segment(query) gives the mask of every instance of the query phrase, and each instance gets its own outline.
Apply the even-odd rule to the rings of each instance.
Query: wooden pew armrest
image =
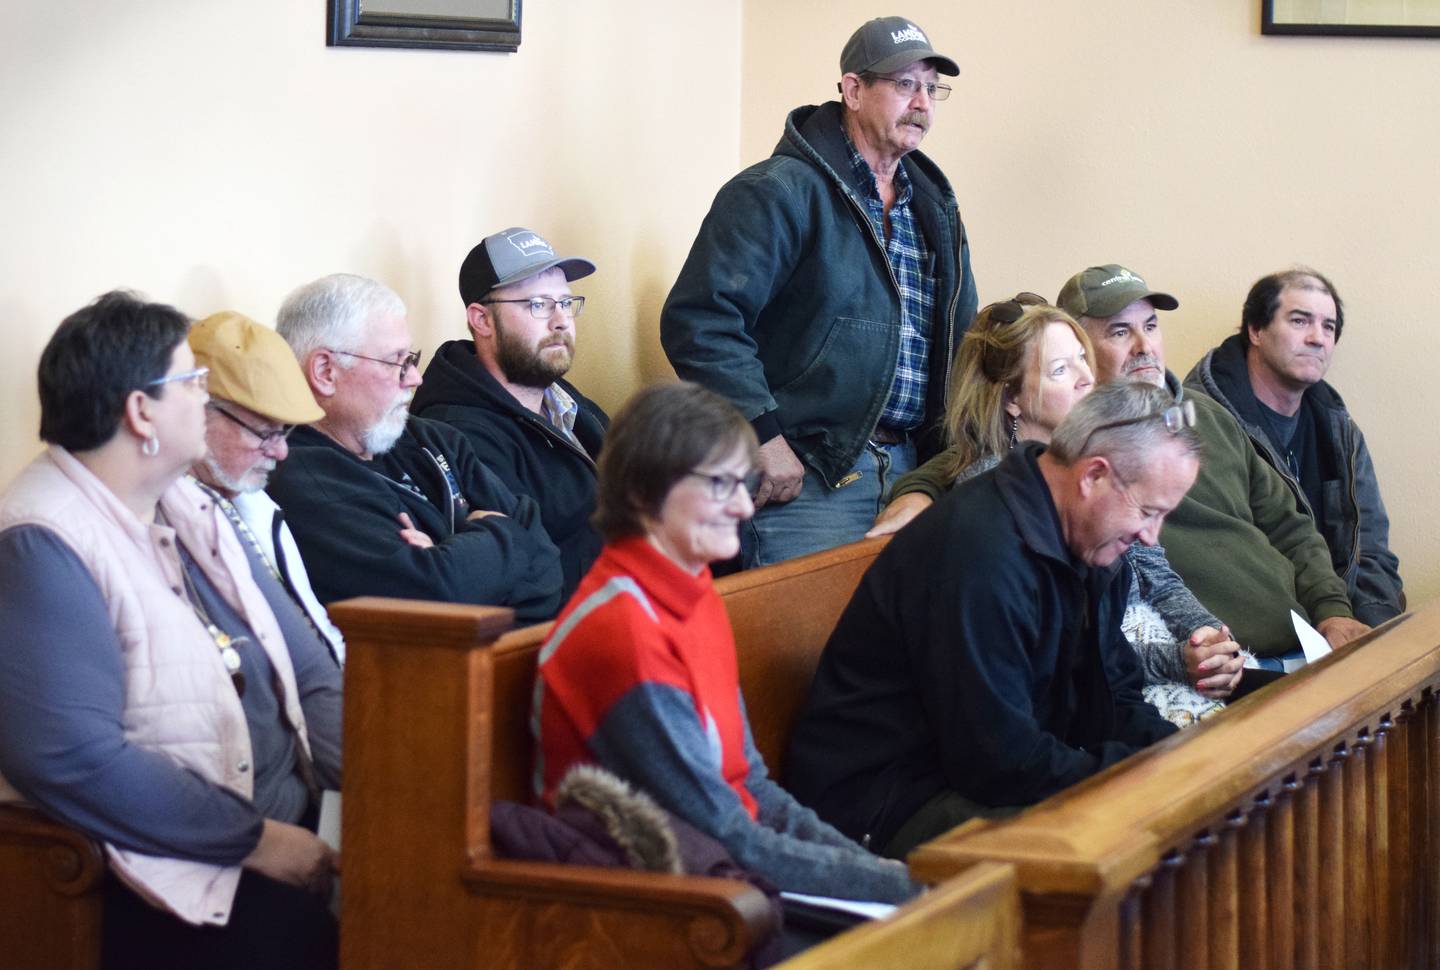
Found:
[[[78,830],[54,820],[37,809],[26,805],[0,805],[0,847],[44,851],[43,873],[47,887],[59,894],[70,896],[82,895],[97,888],[106,869],[103,853],[98,843]]]
[[[475,864],[461,877],[472,894],[498,896],[540,905],[556,904],[583,907],[601,921],[611,917],[623,923],[626,913],[666,914],[696,953],[704,955],[704,965],[722,966],[739,963],[754,947],[777,929],[775,915],[763,893],[748,883],[737,880],[519,860],[487,860]],[[594,932],[582,924],[574,929],[581,933]]]

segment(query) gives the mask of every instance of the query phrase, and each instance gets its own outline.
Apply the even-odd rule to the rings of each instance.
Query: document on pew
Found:
[[[859,901],[782,891],[780,895],[782,899],[804,905],[848,914],[871,920],[882,919],[892,914],[897,909],[896,905],[878,902]]]
[[[1332,652],[1332,648],[1324,637],[1292,608],[1291,613],[1292,622],[1304,654],[1304,660],[1285,661],[1286,673],[1313,662]]]
[[[323,790],[317,832],[318,837],[335,851],[340,852],[341,826],[341,793],[333,790]]]

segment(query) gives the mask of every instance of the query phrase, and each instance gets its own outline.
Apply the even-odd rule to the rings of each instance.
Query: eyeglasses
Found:
[[[1163,411],[1104,424],[1093,429],[1084,440],[1079,450],[1079,455],[1084,455],[1090,442],[1096,434],[1112,429],[1141,423],[1155,419],[1162,420],[1168,432],[1173,435],[1187,428],[1193,428],[1196,424],[1196,411],[1192,400],[1177,400],[1176,404],[1166,407]]]
[[[200,390],[204,391],[208,389],[208,375],[210,371],[208,367],[200,367],[192,370],[165,376],[147,382],[141,387],[146,388],[159,387],[168,383],[188,383]]]
[[[296,426],[292,424],[283,425],[278,429],[266,431],[260,431],[227,410],[211,402],[209,409],[221,415],[247,431],[258,439],[259,448],[264,449],[288,438]]]
[[[748,494],[753,497],[761,484],[762,472],[755,470],[742,477],[724,473],[710,473],[698,471],[689,472],[688,475],[708,482],[711,499],[718,502],[728,501],[735,493],[737,487],[743,484]]]
[[[501,304],[523,304],[528,305],[530,313],[536,319],[549,319],[557,306],[565,314],[572,317],[577,317],[582,313],[586,297],[577,295],[559,298],[543,297],[534,297],[522,299],[496,300],[481,300],[482,305]]]
[[[410,368],[414,368],[418,370],[422,355],[420,350],[412,350],[398,362],[352,352],[332,349],[330,352],[359,359],[372,361],[400,368],[399,378],[402,383],[405,375]]]
[[[916,93],[923,88],[928,97],[934,101],[945,101],[950,95],[953,89],[948,85],[943,83],[929,82],[922,82],[912,77],[892,77],[887,75],[873,74],[863,75],[873,80],[880,80],[890,82],[902,96],[908,100],[914,97]]]
[[[1048,299],[1032,292],[1019,292],[1010,300],[990,304],[980,310],[976,317],[986,314],[991,321],[1006,324],[1013,323],[1021,317],[1027,308],[1048,305]]]

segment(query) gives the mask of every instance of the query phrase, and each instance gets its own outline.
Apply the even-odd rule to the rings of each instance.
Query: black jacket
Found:
[[[290,439],[290,455],[273,473],[268,491],[284,511],[319,599],[324,603],[353,596],[371,595],[512,607],[521,623],[551,619],[561,604],[561,574],[557,552],[542,528],[537,507],[529,498],[517,497],[479,461],[463,435],[443,424],[411,417],[405,432],[391,451],[367,463],[314,428],[298,427]],[[416,548],[400,538],[398,515],[403,512],[435,542],[433,548]],[[503,515],[466,520],[473,510],[500,511]]]
[[[881,241],[871,225],[854,179],[841,125],[841,104],[831,103],[792,110],[773,156],[742,171],[720,189],[662,310],[659,333],[666,353],[680,378],[696,381],[731,400],[753,425],[762,443],[781,432],[800,458],[831,487],[855,465],[891,391],[900,340],[901,297]],[[932,257],[936,290],[925,417],[921,459],[937,450],[953,351],[976,312],[977,296],[966,235],[951,186],[935,162],[916,150],[901,161],[913,184],[913,210]]]
[[[573,429],[581,445],[579,449],[541,417],[523,406],[494,379],[478,361],[472,340],[444,342],[426,370],[412,405],[413,414],[448,424],[463,433],[483,463],[517,495],[528,496],[538,504],[544,528],[559,550],[564,576],[562,600],[567,600],[599,553],[603,541],[588,521],[595,508],[596,460],[609,420],[604,411],[564,380],[556,381],[579,406]]]
[[[957,486],[893,540],[868,570],[825,648],[807,703],[790,743],[786,784],[798,798],[850,836],[883,846],[928,799],[947,788],[985,806],[1025,806],[1039,801],[1175,731],[1141,696],[1142,673],[1119,627],[1131,578],[1123,560],[1101,570],[1074,561],[1061,537],[1059,518],[1035,460],[1044,446],[1030,442],[1013,451],[996,469]]]
[[[1310,387],[1302,397],[1302,412],[1314,423],[1320,448],[1325,450],[1338,476],[1322,483],[1324,507],[1319,518],[1267,430],[1249,380],[1246,338],[1236,333],[1206,354],[1187,375],[1186,385],[1207,394],[1233,414],[1259,454],[1287,481],[1300,508],[1315,518],[1330,551],[1333,569],[1346,583],[1355,617],[1368,625],[1382,624],[1405,610],[1406,601],[1396,555],[1388,547],[1389,520],[1366,441],[1337,391],[1323,380]]]

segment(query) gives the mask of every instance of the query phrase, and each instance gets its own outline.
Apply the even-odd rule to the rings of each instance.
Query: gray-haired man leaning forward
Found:
[[[1098,389],[1074,407],[1046,446],[1031,441],[1016,448],[994,469],[959,485],[893,539],[863,579],[825,649],[787,760],[787,781],[795,795],[847,835],[895,858],[970,817],[1001,814],[1039,801],[1175,731],[1141,695],[1142,673],[1120,627],[1130,581],[1122,556],[1134,541],[1154,545],[1162,524],[1193,484],[1199,468],[1198,439],[1171,393],[1149,385],[1117,383]]]

